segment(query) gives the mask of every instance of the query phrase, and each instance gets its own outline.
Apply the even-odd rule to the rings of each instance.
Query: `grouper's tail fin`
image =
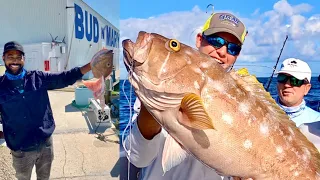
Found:
[[[99,79],[95,80],[86,81],[82,80],[83,84],[89,89],[94,92],[93,93],[94,97],[97,99],[102,96],[104,95],[105,89],[105,83],[104,78],[102,75]]]

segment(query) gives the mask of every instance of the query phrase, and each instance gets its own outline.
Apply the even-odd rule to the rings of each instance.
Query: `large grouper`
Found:
[[[140,31],[135,44],[129,39],[123,40],[124,63],[129,73],[129,80],[132,85],[137,96],[155,119],[168,133],[165,144],[162,160],[162,164],[164,173],[180,163],[189,155],[193,156],[204,164],[225,175],[241,178],[251,178],[255,180],[265,179],[272,180],[308,180],[320,179],[320,153],[315,147],[300,131],[264,88],[255,77],[247,72],[236,71],[232,70],[228,72],[217,62],[209,56],[174,39],[170,39],[155,33],[148,33]]]

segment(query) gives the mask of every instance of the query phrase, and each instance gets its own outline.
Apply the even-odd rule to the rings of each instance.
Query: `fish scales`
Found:
[[[320,157],[319,152],[311,142],[302,134],[293,121],[283,112],[270,95],[257,80],[244,69],[237,71],[226,72],[219,64],[210,57],[174,39],[170,39],[155,33],[139,32],[136,44],[129,40],[123,40],[124,54],[124,63],[129,71],[133,74],[129,79],[135,90],[136,94],[148,110],[169,134],[166,140],[163,154],[165,154],[162,161],[163,171],[168,171],[172,168],[172,164],[177,165],[183,160],[175,158],[178,153],[186,153],[193,156],[204,164],[223,174],[237,177],[257,179],[319,179],[320,167],[319,163]],[[173,148],[169,148],[172,142],[179,143]]]

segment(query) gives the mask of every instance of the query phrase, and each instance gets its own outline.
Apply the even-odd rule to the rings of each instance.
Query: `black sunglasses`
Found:
[[[221,37],[217,36],[218,35],[213,35],[207,36],[203,34],[202,33],[202,37],[207,40],[207,42],[211,45],[216,48],[220,48],[224,46],[225,44],[227,47],[227,52],[231,55],[235,56],[239,54],[241,50],[241,45],[235,43],[229,42]]]
[[[289,80],[287,79],[291,80],[289,81],[291,86],[299,87],[303,85],[305,82],[306,84],[305,80],[300,80],[292,76],[290,76],[283,74],[278,74],[277,79],[278,82],[281,83],[285,83]]]

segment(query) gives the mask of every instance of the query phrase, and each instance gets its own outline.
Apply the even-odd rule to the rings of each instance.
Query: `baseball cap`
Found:
[[[285,59],[282,64],[278,73],[277,74],[285,73],[295,77],[300,80],[308,79],[308,82],[311,82],[311,70],[308,64],[305,62],[299,59],[293,58],[287,58],[289,59]]]
[[[232,34],[243,44],[245,37],[248,33],[244,24],[237,17],[232,14],[228,13],[213,13],[207,20],[204,25],[203,28],[202,32],[207,36],[220,32],[226,32]]]
[[[7,52],[11,50],[16,50],[20,51],[24,56],[24,50],[22,46],[22,45],[15,41],[9,41],[11,42],[7,42],[4,46],[3,56],[6,52]]]

